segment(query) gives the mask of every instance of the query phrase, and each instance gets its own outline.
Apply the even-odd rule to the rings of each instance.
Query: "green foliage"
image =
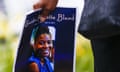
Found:
[[[13,51],[11,47],[10,48],[10,43],[8,43],[8,40],[7,42],[3,44],[4,43],[0,44],[0,72],[12,72],[13,62]]]
[[[91,45],[90,45],[90,42],[87,40],[83,38],[82,38],[82,36],[77,36],[77,39],[78,40],[76,44],[77,44],[77,53],[76,54],[77,57],[76,57],[76,72],[94,72],[93,66],[94,67],[94,63],[93,63],[93,55],[92,55]],[[84,53],[82,53],[82,51],[84,51]],[[81,53],[80,53],[81,52]],[[81,54],[81,55],[80,55]]]

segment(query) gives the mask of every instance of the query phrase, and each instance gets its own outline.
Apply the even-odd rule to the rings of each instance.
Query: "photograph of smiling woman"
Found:
[[[54,70],[53,65],[54,65],[53,62],[53,58],[54,60],[53,55],[54,50],[53,45],[52,36],[50,32],[48,27],[46,26],[41,26],[37,27],[37,28],[34,34],[35,35],[30,36],[33,37],[34,40],[32,41],[34,41],[32,46],[33,46],[32,56],[28,59],[29,65],[28,64],[29,68],[28,66],[29,72],[53,72],[53,68]]]

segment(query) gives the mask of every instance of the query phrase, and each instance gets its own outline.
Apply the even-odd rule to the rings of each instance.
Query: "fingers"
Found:
[[[37,2],[37,3],[33,5],[33,10],[37,10],[38,9],[43,8],[43,4],[41,2]]]
[[[43,22],[44,22],[51,11],[52,10],[43,9],[43,10],[40,16],[40,21]]]
[[[42,18],[41,18],[43,22],[45,21],[50,12],[54,10],[56,7],[58,0],[48,0],[48,2],[46,4],[44,9],[43,10],[42,15],[41,13]]]
[[[40,21],[43,22],[45,21],[50,12],[54,10],[56,7],[58,0],[42,0],[40,1],[33,6],[34,11],[35,10],[41,8],[42,8],[42,12],[40,16]]]
[[[58,0],[48,0],[50,1],[46,4],[45,9],[51,11],[55,9],[57,4]]]

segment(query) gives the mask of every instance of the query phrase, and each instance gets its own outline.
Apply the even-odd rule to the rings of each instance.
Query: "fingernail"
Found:
[[[46,19],[46,17],[42,17],[41,15],[40,20],[40,22],[44,22]]]

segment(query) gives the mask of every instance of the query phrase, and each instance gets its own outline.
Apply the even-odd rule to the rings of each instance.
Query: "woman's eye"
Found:
[[[48,41],[48,44],[51,44],[52,42],[53,41]]]
[[[42,41],[40,41],[39,44],[43,45],[45,43]]]

